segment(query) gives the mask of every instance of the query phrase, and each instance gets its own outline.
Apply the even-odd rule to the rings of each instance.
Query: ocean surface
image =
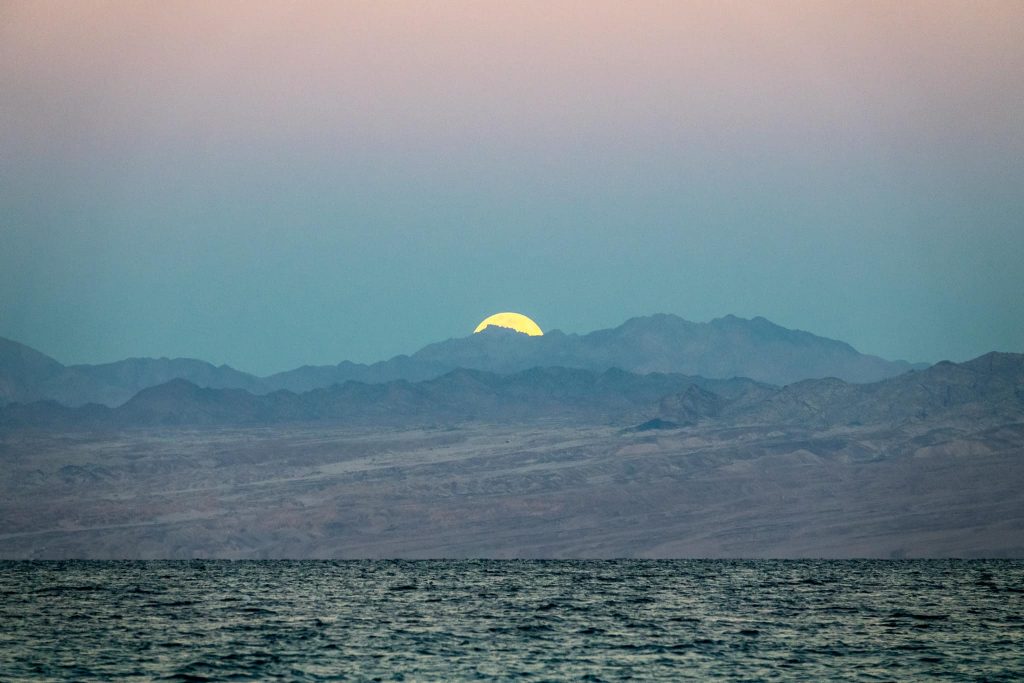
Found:
[[[1024,680],[1024,561],[622,561],[382,561],[0,562],[0,680],[465,680],[469,679],[580,680],[780,679],[785,680]]]

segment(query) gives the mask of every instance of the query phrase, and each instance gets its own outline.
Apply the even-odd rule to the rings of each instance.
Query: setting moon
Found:
[[[493,326],[511,329],[530,336],[542,336],[543,332],[539,326],[530,318],[522,314],[513,312],[501,312],[490,316],[484,319],[474,330],[474,334],[480,332],[489,326]]]

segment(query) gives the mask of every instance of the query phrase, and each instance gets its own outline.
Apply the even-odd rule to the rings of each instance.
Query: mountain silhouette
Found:
[[[834,378],[807,380],[776,389],[753,386],[741,394],[726,398],[701,389],[689,388],[683,393],[666,397],[661,401],[657,418],[667,422],[689,424],[701,421],[718,421],[730,424],[792,425],[818,429],[831,427],[933,420],[960,422],[995,420],[1018,420],[1024,417],[1024,354],[992,352],[961,364],[944,361],[921,371],[912,371],[896,377],[869,384],[853,384]]]
[[[533,367],[572,367],[598,371],[614,368],[640,373],[659,372],[701,376],[711,378],[747,377],[756,381],[782,385],[806,379],[834,376],[849,382],[872,382],[924,366],[862,354],[846,343],[779,326],[763,318],[743,319],[731,315],[705,323],[693,323],[674,315],[662,314],[630,319],[619,327],[578,335],[553,331],[536,338],[499,328],[488,328],[481,333],[431,344],[409,356],[402,356],[370,365],[343,363],[336,366],[310,366],[264,378],[266,386],[301,391],[348,380],[372,382],[427,379],[460,367],[499,373],[514,373]]]
[[[369,426],[403,426],[568,419],[582,423],[626,426],[654,419],[647,428],[672,428],[709,423],[728,426],[775,425],[807,429],[944,420],[950,423],[1024,419],[1024,354],[991,353],[963,364],[945,363],[870,384],[854,384],[835,378],[803,381],[782,388],[743,378],[725,380],[666,373],[637,374],[614,368],[602,372],[564,367],[533,368],[509,375],[461,368],[430,380],[369,383],[351,381],[299,394],[284,390],[258,395],[242,389],[204,388],[181,378],[143,390],[118,408],[91,404],[73,409],[52,401],[10,404],[0,410],[0,425],[10,427],[113,429],[149,426],[259,425],[316,422]]]
[[[143,389],[165,383],[174,379],[184,379],[200,386],[220,388],[240,388],[255,392],[266,391],[259,378],[224,365],[216,366],[201,360],[180,358],[131,358],[107,364],[66,366],[44,354],[12,340],[0,338],[0,404],[12,402],[27,402],[44,399],[53,400],[68,406],[77,406],[93,403],[113,406],[122,404]]]
[[[16,401],[33,401],[47,397],[46,388],[49,382],[63,372],[64,366],[54,359],[23,344],[0,337],[0,404]]]
[[[448,424],[477,421],[510,422],[565,418],[601,423],[621,422],[640,418],[658,404],[660,397],[697,385],[727,396],[741,395],[758,384],[746,379],[719,380],[655,373],[642,376],[613,368],[602,373],[570,368],[535,368],[519,373],[504,375],[462,368],[433,379],[415,383],[404,380],[371,384],[352,381],[299,394],[281,390],[258,396],[242,389],[203,388],[181,378],[143,390],[116,409],[93,404],[71,409],[53,401],[10,404],[0,409],[0,425],[12,427],[115,429],[148,426],[261,425],[323,421],[342,424],[369,425]]]
[[[600,372],[615,368],[634,373],[668,373],[719,379],[745,377],[764,383],[783,385],[809,379],[835,377],[848,382],[867,383],[898,375],[916,367],[904,361],[890,361],[860,353],[846,343],[779,326],[763,318],[745,319],[729,315],[706,323],[694,323],[673,315],[661,314],[630,319],[618,327],[579,335],[554,331],[535,337],[492,326],[479,333],[430,344],[411,355],[401,355],[369,366],[346,361],[332,366],[307,366],[261,378],[224,365],[218,366],[196,359],[132,358],[108,364],[67,366],[19,343],[0,338],[0,403],[54,400],[71,407],[94,403],[117,407],[143,389],[181,378],[201,387],[242,389],[260,395],[282,390],[300,393],[352,381],[374,384],[401,380],[416,382],[437,378],[461,368],[500,374],[519,373],[535,367],[565,367]]]

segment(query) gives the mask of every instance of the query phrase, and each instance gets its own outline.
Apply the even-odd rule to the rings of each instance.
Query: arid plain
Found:
[[[1024,425],[920,424],[897,427],[842,427],[815,431],[761,427],[715,428],[709,426],[637,431],[618,427],[537,421],[515,425],[478,424],[388,431],[321,426],[127,430],[109,433],[9,433],[2,436],[0,556],[7,558],[528,557],[834,557],[1022,556],[1024,550]]]

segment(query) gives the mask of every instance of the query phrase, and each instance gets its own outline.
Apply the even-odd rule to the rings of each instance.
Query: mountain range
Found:
[[[462,369],[422,382],[346,383],[299,394],[283,390],[260,396],[241,389],[206,389],[180,379],[142,390],[122,406],[65,407],[52,401],[7,405],[0,412],[0,558],[109,558],[626,557],[1024,557],[1024,354],[991,353],[962,364],[944,363],[865,385],[825,377],[780,387],[746,379],[714,380],[675,374],[540,368],[505,375]]]
[[[438,378],[459,368],[497,374],[513,374],[539,367],[564,367],[601,373],[612,368],[638,374],[657,373],[697,376],[712,379],[748,378],[757,382],[781,385],[828,376],[855,383],[873,382],[924,366],[862,354],[846,343],[782,327],[762,318],[744,319],[729,315],[706,323],[694,323],[673,315],[659,314],[631,319],[620,326],[580,335],[552,331],[538,338],[491,326],[480,333],[431,344],[414,353],[367,365],[345,361],[331,366],[307,366],[263,377],[193,359],[133,358],[107,364],[66,366],[44,354],[12,340],[0,338],[0,404],[49,400],[71,407],[94,403],[109,406],[121,405],[143,390],[181,378],[201,388],[241,389],[253,394],[270,394],[281,389],[299,393],[352,381],[375,384],[397,381],[419,382]]]
[[[949,423],[1013,422],[1024,418],[1024,354],[991,352],[965,363],[941,362],[921,371],[913,371],[874,383],[856,384],[833,378],[802,381],[780,388],[751,384],[733,397],[722,397],[694,383],[682,393],[664,397],[659,404],[659,420],[684,425],[710,420],[728,424],[750,424],[792,426],[822,430],[837,426],[856,426],[942,420]]]
[[[9,402],[0,407],[0,558],[735,557],[1024,557],[1024,354],[989,353],[969,361],[912,367],[859,354],[846,344],[778,327],[762,319],[723,318],[703,325],[668,316],[650,316],[583,336],[554,333],[531,339],[503,329],[450,340],[371,366],[348,363],[261,378],[194,360],[134,359],[101,366],[67,366],[15,342],[0,343],[0,389]]]
[[[350,381],[298,394],[284,389],[260,395],[241,389],[205,388],[182,378],[144,389],[118,408],[89,404],[72,409],[51,400],[0,407],[0,426],[47,428],[112,428],[227,425],[243,426],[317,422],[365,426],[436,426],[478,421],[511,423],[535,420],[569,419],[588,424],[626,424],[642,421],[637,429],[666,429],[702,424],[797,426],[818,429],[945,419],[958,421],[1017,420],[1024,418],[1024,354],[992,353],[962,364],[945,362],[873,383],[856,384],[833,378],[806,380],[782,388],[744,378],[724,380],[665,373],[636,374],[617,369],[600,372],[560,367],[536,368],[504,375],[460,368],[433,379],[414,382],[403,380],[372,384]]]
[[[127,402],[114,408],[97,404],[68,407],[53,401],[10,404],[0,409],[0,426],[50,428],[125,428],[145,426],[260,425],[312,422],[373,426],[454,424],[477,421],[499,422],[567,418],[592,423],[620,423],[644,418],[662,397],[696,387],[731,399],[754,392],[769,392],[771,387],[746,379],[714,380],[675,374],[650,373],[643,376],[616,369],[599,372],[568,368],[536,368],[505,375],[460,368],[433,379],[414,382],[403,380],[372,384],[350,381],[297,394],[283,389],[259,396],[242,389],[202,388],[187,380],[178,379],[140,391]]]

